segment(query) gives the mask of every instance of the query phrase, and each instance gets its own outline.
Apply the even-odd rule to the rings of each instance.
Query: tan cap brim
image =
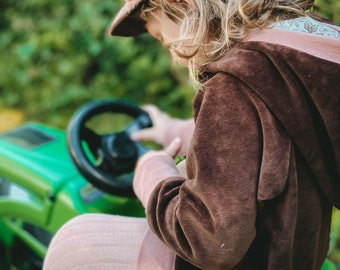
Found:
[[[116,36],[136,36],[147,31],[144,26],[145,22],[134,15],[141,7],[145,0],[126,0],[124,5],[117,14],[113,20],[108,30],[108,34]]]

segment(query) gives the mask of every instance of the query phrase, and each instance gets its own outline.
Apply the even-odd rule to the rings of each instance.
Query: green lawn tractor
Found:
[[[129,216],[145,216],[145,211],[133,193],[132,186],[133,168],[138,157],[148,150],[143,144],[132,142],[128,135],[134,131],[151,125],[151,121],[144,111],[128,102],[116,100],[101,100],[86,104],[75,115],[71,122],[67,131],[57,129],[35,123],[28,123],[15,129],[0,135],[0,270],[24,269],[41,269],[43,260],[49,243],[54,233],[66,222],[73,217],[86,213],[108,213]],[[91,120],[93,125],[103,130],[98,132],[91,129]],[[124,129],[118,129],[125,122],[130,124]],[[105,119],[106,126],[100,122]],[[117,130],[111,131],[105,131],[109,128]],[[104,119],[97,119],[100,115]]]

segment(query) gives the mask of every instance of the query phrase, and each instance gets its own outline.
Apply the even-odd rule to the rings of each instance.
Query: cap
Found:
[[[134,16],[139,10],[142,6],[142,4],[146,2],[146,0],[125,0],[125,4],[123,6],[119,11],[113,20],[108,30],[109,34],[117,36],[136,36],[147,31],[144,26],[145,22],[136,16]]]

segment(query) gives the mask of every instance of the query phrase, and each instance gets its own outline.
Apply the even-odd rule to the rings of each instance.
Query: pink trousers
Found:
[[[172,270],[174,265],[175,256],[149,229],[145,218],[140,218],[116,216],[103,214],[86,214],[77,217],[66,223],[57,233],[52,240],[45,258],[43,270],[67,270],[71,269],[92,270],[152,270]]]

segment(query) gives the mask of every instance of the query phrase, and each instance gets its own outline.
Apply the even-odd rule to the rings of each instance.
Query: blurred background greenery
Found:
[[[77,107],[92,99],[109,97],[128,98],[140,104],[147,103],[154,103],[175,116],[186,117],[191,115],[191,99],[194,93],[185,72],[172,64],[168,55],[161,46],[146,34],[136,39],[111,37],[105,33],[112,17],[124,1],[94,0],[62,0],[58,1],[32,0],[19,1],[13,0],[0,1],[0,96],[0,107],[5,116],[41,122],[64,128]],[[340,0],[317,0],[315,9],[323,15],[338,24],[340,23]]]
[[[0,109],[0,129],[5,130],[25,121],[36,121],[60,128],[65,128],[75,110],[87,101],[100,98],[127,98],[139,104],[152,103],[176,117],[189,117],[191,113],[191,102],[194,92],[185,71],[172,64],[169,56],[159,44],[145,34],[137,38],[114,38],[107,35],[106,30],[112,17],[124,1],[104,0],[61,0],[57,1],[37,0],[7,0],[0,2]],[[313,9],[340,26],[340,0],[317,0]],[[340,218],[337,211],[334,216],[331,251],[332,258],[340,261],[338,237]]]
[[[193,92],[187,81],[187,76],[172,65],[169,56],[160,45],[148,36],[144,35],[136,39],[130,38],[114,38],[107,35],[106,30],[112,17],[121,5],[122,1],[92,0],[87,1],[75,0],[48,1],[44,0],[29,0],[25,1],[8,0],[0,2],[0,53],[0,107],[6,108],[17,109],[22,112],[27,120],[43,122],[62,128],[66,126],[70,117],[76,108],[87,101],[94,99],[112,97],[118,98],[122,97],[130,99],[140,104],[147,103],[157,103],[164,109],[179,116],[190,114],[191,109],[190,102]]]

